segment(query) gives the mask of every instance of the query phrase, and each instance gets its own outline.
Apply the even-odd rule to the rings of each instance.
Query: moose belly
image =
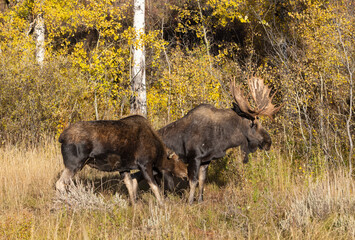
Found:
[[[101,154],[103,155],[99,155],[89,158],[89,159],[87,163],[89,166],[99,170],[107,172],[118,171],[130,170],[131,167],[127,166],[124,166],[127,164],[123,164],[122,160],[120,156],[121,155],[113,154]]]

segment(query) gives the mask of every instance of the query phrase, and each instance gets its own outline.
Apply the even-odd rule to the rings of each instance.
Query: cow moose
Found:
[[[153,176],[153,169],[163,174],[165,173],[179,177],[187,177],[187,169],[186,164],[179,160],[176,155],[167,153],[168,151],[159,136],[150,126],[148,120],[138,115],[134,115],[118,120],[84,121],[75,123],[71,125],[63,131],[59,138],[65,168],[56,184],[56,189],[60,191],[65,191],[67,185],[75,174],[87,165],[102,171],[119,171],[127,188],[131,202],[134,204],[136,199],[138,183],[136,179],[131,177],[130,170],[139,169],[148,183],[153,192],[156,197],[159,204],[163,203],[157,184]]]
[[[249,89],[256,104],[256,108],[252,109],[248,103],[248,101],[240,87],[235,85],[235,80],[231,81],[231,92],[235,101],[232,109],[219,109],[207,104],[202,104],[189,111],[183,118],[177,120],[158,130],[158,132],[166,146],[174,151],[182,160],[188,164],[188,175],[190,190],[188,201],[191,204],[194,200],[194,194],[198,183],[199,185],[199,193],[198,202],[203,201],[203,191],[209,163],[214,159],[222,158],[226,153],[227,149],[240,146],[244,156],[243,162],[248,163],[248,154],[254,152],[259,148],[265,150],[269,150],[272,142],[271,138],[267,131],[262,127],[259,121],[258,116],[262,115],[270,117],[279,111],[282,106],[276,107],[272,104],[273,94],[270,98],[270,89],[263,82],[262,78],[253,77],[248,80]]]

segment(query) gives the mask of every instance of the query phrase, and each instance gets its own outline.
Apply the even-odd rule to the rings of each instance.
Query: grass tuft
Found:
[[[78,174],[77,178],[66,193],[57,193],[54,188],[54,184],[63,168],[58,142],[47,141],[37,147],[27,148],[20,146],[5,146],[0,149],[0,222],[0,239],[159,239],[336,239],[355,239],[355,181],[340,169],[327,169],[323,163],[319,172],[311,174],[293,163],[289,157],[274,148],[268,154],[258,151],[252,155],[249,164],[241,164],[239,151],[232,151],[223,159],[213,162],[210,167],[203,202],[190,205],[186,203],[188,191],[187,182],[182,182],[179,194],[169,193],[165,198],[165,206],[159,207],[154,196],[148,188],[144,188],[144,181],[140,186],[137,202],[135,206],[129,205],[129,197],[122,181],[117,177],[117,173],[103,173],[87,167]]]
[[[122,198],[120,194],[116,193],[108,200],[105,199],[103,195],[99,193],[95,193],[94,186],[87,182],[85,186],[83,181],[75,181],[75,183],[72,181],[68,186],[68,190],[65,192],[61,192],[57,191],[54,201],[54,208],[58,209],[64,206],[69,208],[78,210],[82,209],[97,210],[111,210],[116,207],[125,208],[129,205],[126,200]]]
[[[350,236],[355,237],[355,187],[354,180],[350,178],[344,172],[337,172],[331,176],[329,175],[322,179],[310,184],[309,188],[294,194],[286,214],[286,218],[280,222],[283,229],[289,231],[293,228],[303,229],[315,222],[323,223],[324,227],[331,230],[344,232]]]

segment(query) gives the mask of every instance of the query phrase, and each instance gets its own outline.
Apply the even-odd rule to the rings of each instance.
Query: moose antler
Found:
[[[239,115],[243,117],[247,118],[253,121],[258,114],[251,108],[247,100],[247,98],[245,98],[244,92],[240,87],[235,85],[235,76],[232,81],[231,79],[231,84],[230,88],[231,92],[236,104],[234,105],[238,114]]]
[[[277,107],[276,108],[274,104],[272,104],[272,100],[276,92],[270,97],[270,93],[271,89],[270,89],[265,85],[264,84],[263,79],[257,77],[253,77],[248,79],[248,84],[253,98],[256,104],[256,108],[258,109],[260,115],[268,116],[272,121],[272,115],[273,115],[277,113],[283,105],[283,104]]]
[[[256,104],[255,109],[252,109],[249,104],[248,101],[240,87],[235,85],[235,80],[231,81],[231,92],[233,97],[236,102],[237,107],[237,111],[241,112],[240,116],[253,120],[260,115],[268,116],[271,120],[273,119],[272,115],[276,114],[280,109],[283,105],[283,104],[278,107],[272,104],[272,100],[276,92],[270,97],[270,93],[271,89],[266,86],[261,78],[256,77],[248,78],[248,85],[252,96]]]

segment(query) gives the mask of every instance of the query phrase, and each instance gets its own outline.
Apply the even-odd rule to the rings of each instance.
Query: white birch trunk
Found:
[[[42,67],[43,65],[45,53],[45,27],[43,18],[42,14],[40,14],[37,16],[36,23],[34,29],[34,33],[36,41],[36,59],[39,65]]]
[[[133,53],[132,81],[132,87],[133,95],[131,99],[131,113],[138,114],[145,116],[147,115],[146,87],[145,61],[145,50],[143,42],[141,38],[144,34],[145,24],[145,0],[134,0],[134,28],[137,34],[137,38],[138,44],[134,46]]]

